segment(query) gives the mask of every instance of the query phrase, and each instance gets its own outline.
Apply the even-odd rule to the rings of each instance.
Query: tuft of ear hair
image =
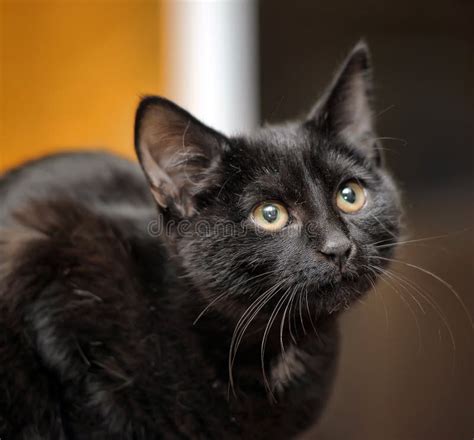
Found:
[[[316,124],[319,130],[329,136],[337,139],[357,149],[374,160],[378,163],[381,159],[377,143],[374,125],[372,89],[372,73],[369,50],[367,44],[363,41],[359,41],[355,46],[340,67],[331,83],[311,111],[309,121]]]
[[[161,208],[183,217],[192,215],[195,211],[194,197],[207,184],[207,179],[212,171],[216,167],[227,144],[226,137],[202,123],[189,113],[174,103],[162,97],[150,96],[143,99],[140,103],[136,114],[135,127],[135,146],[138,158],[148,180],[153,195],[156,201]]]

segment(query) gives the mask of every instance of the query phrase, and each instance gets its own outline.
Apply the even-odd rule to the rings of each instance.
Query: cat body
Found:
[[[305,121],[262,128],[251,136],[226,137],[196,120],[193,116],[161,97],[144,98],[137,112],[135,140],[140,165],[100,152],[62,154],[34,161],[5,174],[0,180],[0,438],[10,439],[290,439],[310,427],[323,409],[333,381],[338,350],[337,320],[341,311],[366,292],[377,278],[376,257],[390,255],[391,247],[380,249],[375,245],[397,241],[399,204],[395,186],[384,168],[374,143],[368,100],[368,56],[366,46],[360,43],[349,56],[333,83]]]
[[[263,386],[259,362],[242,375],[245,397],[228,399],[227,356],[233,329],[210,315],[193,327],[193,322],[205,304],[185,300],[196,295],[191,287],[177,281],[169,266],[170,257],[161,243],[149,234],[148,227],[156,217],[156,210],[143,175],[136,164],[100,152],[54,156],[27,165],[2,180],[1,204],[10,208],[1,214],[3,265],[14,260],[2,282],[1,407],[2,432],[8,438],[70,438],[88,439],[111,438],[221,438],[223,431],[228,438],[287,437],[311,421],[327,393],[312,376],[313,368],[328,388],[332,374],[335,351],[333,328],[328,324],[328,340],[320,353],[312,340],[308,352],[315,351],[315,360],[305,353],[300,361],[305,367],[291,386],[294,402],[270,403]],[[279,362],[279,347],[272,362]],[[289,431],[283,428],[283,422],[291,426]],[[61,176],[64,169],[75,171]],[[255,352],[260,348],[256,339]],[[311,382],[317,389],[310,391]]]

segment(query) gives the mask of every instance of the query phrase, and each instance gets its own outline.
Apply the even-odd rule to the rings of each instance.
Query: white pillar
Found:
[[[259,122],[258,57],[258,40],[257,21],[258,5],[256,0],[168,0],[167,63],[169,98],[175,101],[208,125],[227,134],[245,132],[254,129]]]

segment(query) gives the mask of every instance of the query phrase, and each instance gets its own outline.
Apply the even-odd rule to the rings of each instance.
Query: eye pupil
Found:
[[[348,187],[344,187],[341,191],[341,195],[344,200],[348,203],[352,204],[356,202],[357,196],[354,190],[351,188],[347,186]]]
[[[278,208],[274,205],[267,205],[262,208],[262,215],[265,220],[269,223],[273,223],[274,222],[278,219],[279,213],[279,212]]]

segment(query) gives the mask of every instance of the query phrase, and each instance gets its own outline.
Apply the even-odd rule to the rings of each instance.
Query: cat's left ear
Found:
[[[195,196],[211,184],[214,175],[213,171],[217,168],[224,150],[227,146],[227,138],[223,135],[202,123],[189,113],[169,100],[159,97],[147,97],[142,100],[137,111],[135,125],[135,146],[138,158],[148,180],[153,195],[158,205],[165,211],[173,212],[182,217],[191,216],[195,211]]]
[[[309,120],[317,125],[319,130],[359,150],[379,163],[381,159],[374,128],[374,119],[372,101],[372,83],[370,57],[369,50],[365,42],[361,41],[353,49],[343,63],[329,87],[311,111]]]

